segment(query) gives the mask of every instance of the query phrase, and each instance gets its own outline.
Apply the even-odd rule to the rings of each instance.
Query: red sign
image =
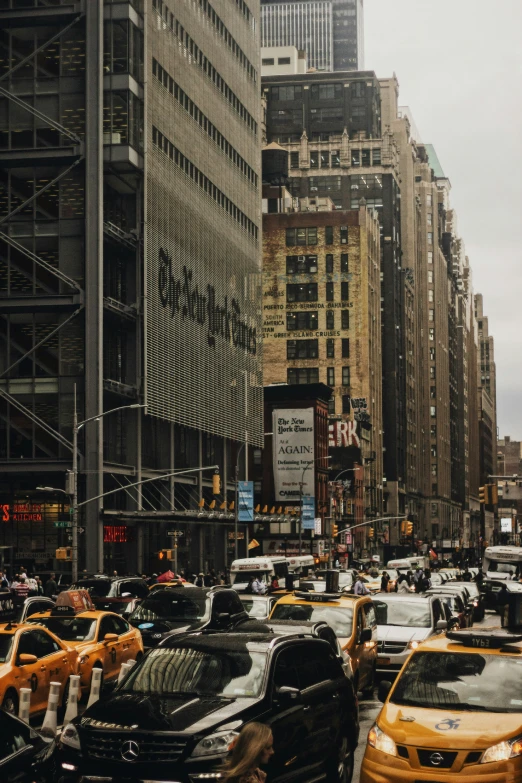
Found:
[[[129,539],[128,536],[128,528],[125,526],[114,526],[104,526],[104,543],[127,543]]]
[[[1,504],[2,520],[3,522],[7,522],[11,521],[16,522],[39,522],[43,521],[43,508],[41,504],[21,503],[16,503],[12,506],[9,504]]]
[[[346,420],[344,421],[334,421],[329,423],[329,447],[333,448],[338,447],[346,447],[355,446],[360,449],[360,440],[356,430],[356,421]]]

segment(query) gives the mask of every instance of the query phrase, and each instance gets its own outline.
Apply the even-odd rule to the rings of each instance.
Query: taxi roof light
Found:
[[[463,644],[464,646],[479,649],[498,649],[513,652],[520,652],[515,648],[508,648],[507,645],[512,644],[517,644],[522,642],[522,632],[516,633],[507,629],[492,629],[484,628],[483,629],[448,631],[446,635],[449,640]]]
[[[294,591],[294,596],[300,600],[310,601],[317,602],[329,602],[338,601],[341,597],[341,593],[322,593],[298,591]]]

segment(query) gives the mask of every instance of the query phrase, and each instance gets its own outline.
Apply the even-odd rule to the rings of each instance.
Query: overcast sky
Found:
[[[396,73],[400,84],[400,104],[410,106],[423,142],[434,144],[441,164],[452,185],[451,199],[458,216],[458,226],[472,266],[475,292],[483,293],[485,314],[489,316],[490,334],[494,335],[497,370],[497,400],[499,433],[522,441],[522,59],[520,41],[522,30],[522,0],[365,0],[365,68],[384,78]]]

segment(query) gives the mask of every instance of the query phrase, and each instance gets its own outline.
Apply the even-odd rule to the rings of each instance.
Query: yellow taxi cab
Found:
[[[474,628],[448,632],[446,636],[433,637],[421,645],[411,654],[394,683],[380,682],[379,697],[385,705],[369,733],[360,779],[361,783],[503,783],[520,783],[522,779],[522,630],[512,631],[502,628]]]
[[[157,583],[154,584],[149,587],[149,594],[165,588],[179,587],[183,587],[187,586],[191,587],[195,586],[183,580],[173,580],[173,581]]]
[[[30,716],[46,711],[51,681],[60,683],[59,705],[65,706],[68,691],[69,675],[78,673],[78,655],[74,649],[48,630],[25,623],[21,624],[10,622],[0,624],[0,703],[6,711],[17,714],[20,698],[20,688],[31,688],[30,709]]]
[[[357,691],[362,691],[364,695],[370,695],[374,688],[377,651],[377,628],[375,610],[370,596],[356,596],[339,593],[296,592],[281,597],[273,608],[269,619],[308,621],[324,621],[334,630],[343,651],[349,655],[354,677],[354,686]]]
[[[56,605],[52,610],[36,614],[27,619],[29,624],[43,626],[69,646],[75,649],[78,661],[81,689],[85,691],[90,689],[93,668],[102,668],[104,681],[116,680],[122,664],[132,659],[139,660],[143,655],[144,649],[140,631],[132,626],[123,618],[112,612],[95,610],[88,593],[84,590],[63,591],[58,595]]]

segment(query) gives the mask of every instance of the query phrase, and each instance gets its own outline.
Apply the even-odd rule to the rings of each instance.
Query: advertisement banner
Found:
[[[238,520],[241,522],[254,522],[254,484],[250,481],[240,481],[238,484]]]
[[[301,494],[308,495],[315,495],[314,438],[314,408],[304,409],[274,409],[273,414],[273,455],[275,498],[276,502],[283,501],[299,501]]]

